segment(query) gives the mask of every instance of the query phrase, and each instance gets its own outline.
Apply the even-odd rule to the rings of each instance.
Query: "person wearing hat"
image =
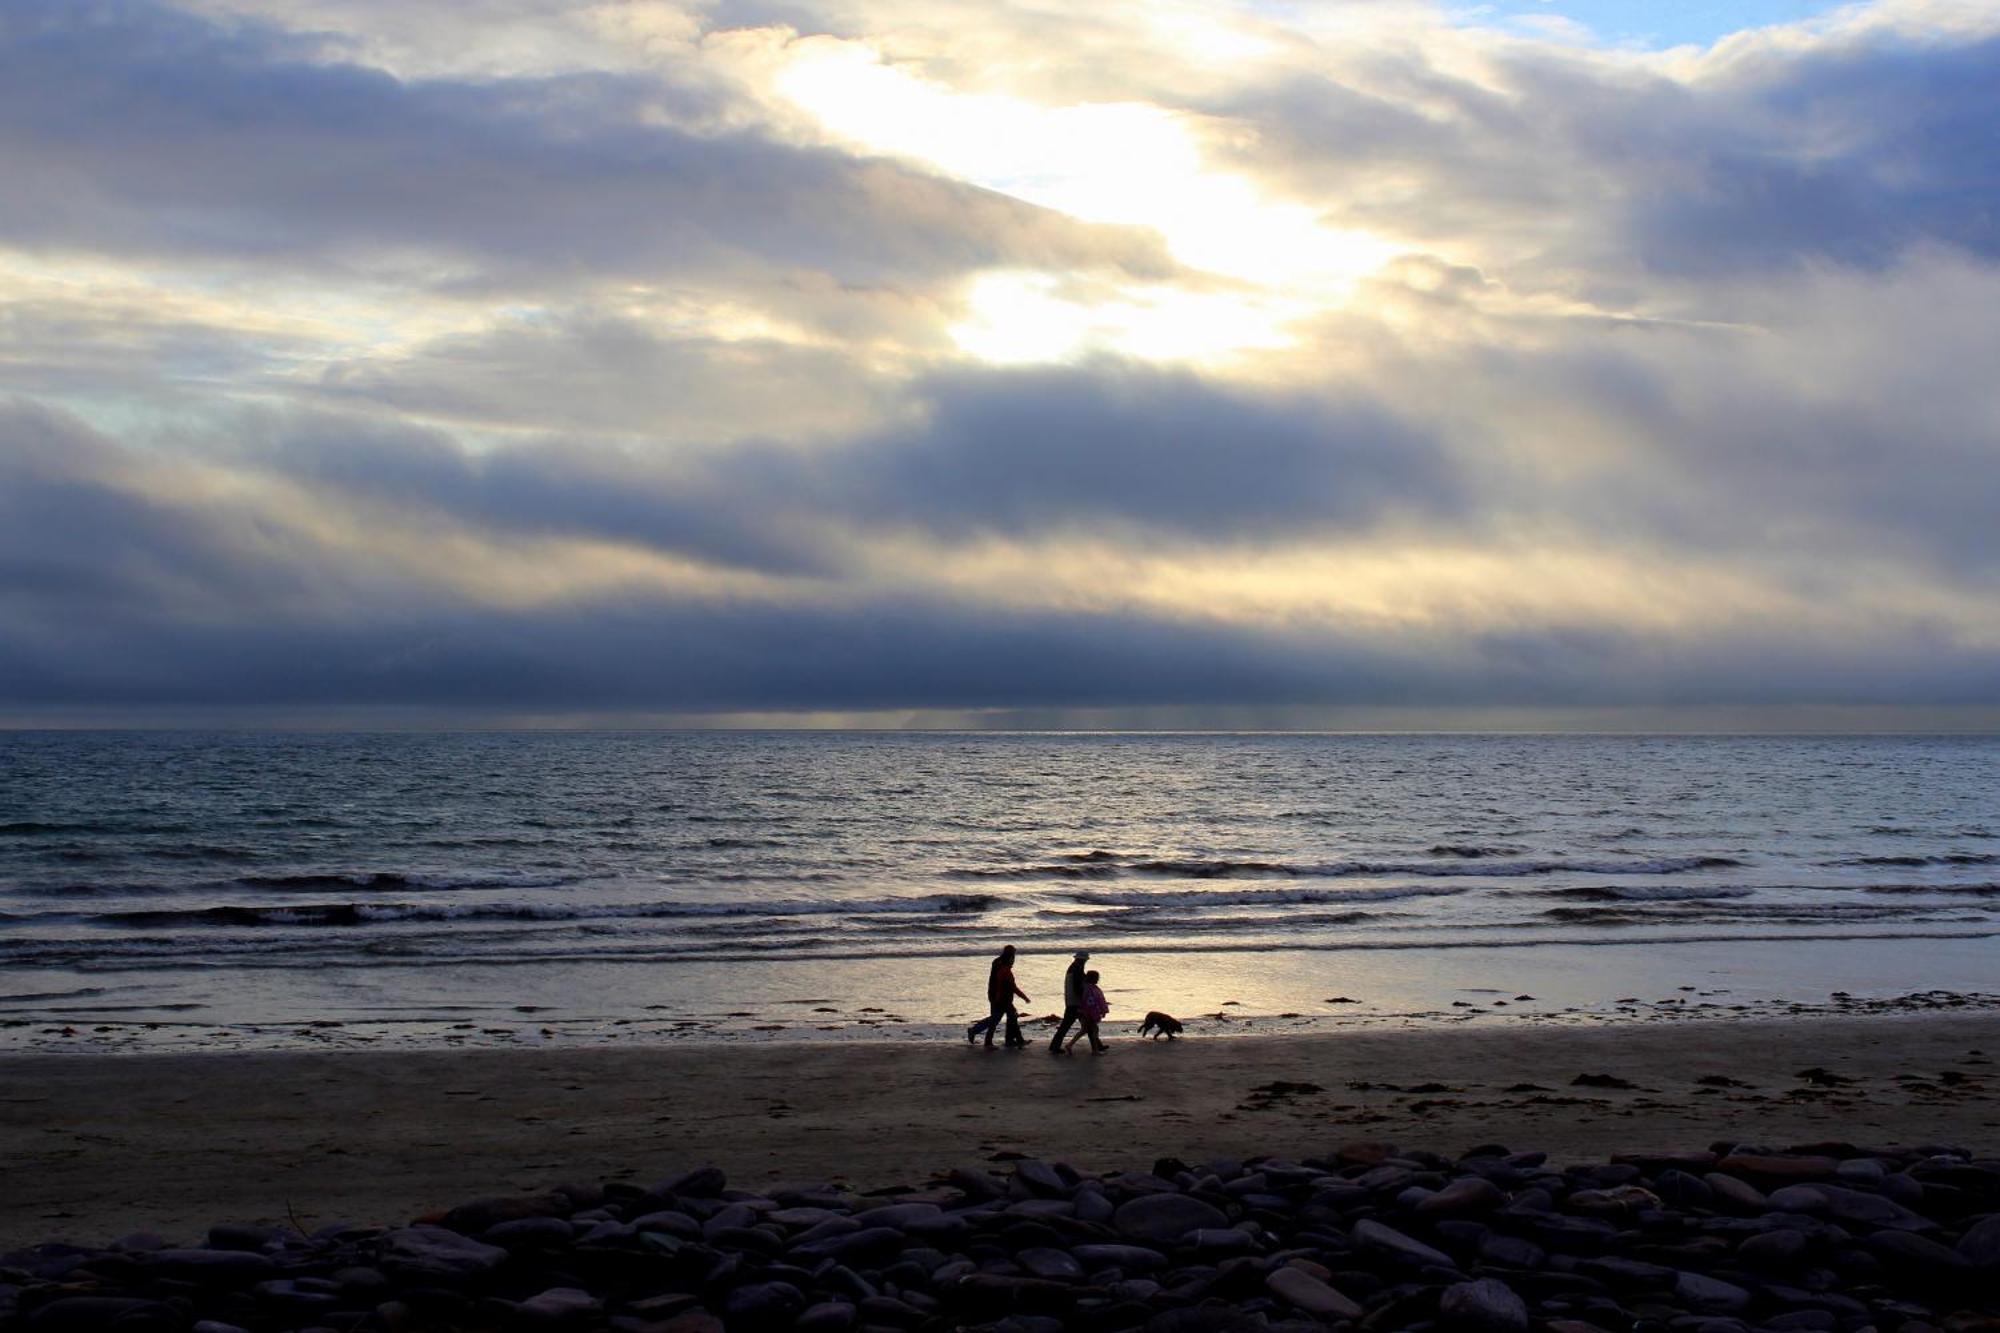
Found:
[[[1090,956],[1088,951],[1075,952],[1072,962],[1066,970],[1064,980],[1064,1011],[1050,1045],[1051,1054],[1064,1054],[1064,1038],[1073,1024],[1081,1022],[1086,991],[1085,966]],[[1093,1035],[1093,1051],[1103,1050],[1103,1045]]]

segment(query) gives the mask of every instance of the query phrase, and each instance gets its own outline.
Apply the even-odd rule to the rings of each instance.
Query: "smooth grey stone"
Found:
[[[1529,1313],[1525,1302],[1505,1283],[1493,1278],[1483,1278],[1475,1281],[1460,1283],[1448,1287],[1439,1298],[1439,1321],[1442,1326],[1458,1333],[1528,1333]]]
[[[1893,1265],[1908,1265],[1935,1278],[1949,1278],[1967,1275],[1977,1271],[1969,1260],[1957,1251],[1946,1247],[1933,1240],[1905,1231],[1883,1230],[1869,1237],[1869,1245]]]
[[[1726,1211],[1742,1213],[1757,1213],[1766,1210],[1769,1205],[1766,1196],[1756,1188],[1736,1177],[1712,1171],[1701,1178],[1713,1191],[1716,1206]]]
[[[208,1231],[207,1242],[208,1248],[220,1250],[236,1250],[260,1252],[283,1241],[288,1234],[282,1230],[254,1224],[226,1223],[213,1226]]]
[[[1480,1176],[1468,1176],[1453,1181],[1440,1190],[1415,1204],[1415,1211],[1422,1215],[1448,1216],[1489,1211],[1506,1203],[1505,1194],[1492,1181]]]
[[[831,1218],[845,1216],[845,1211],[813,1206],[791,1206],[775,1210],[765,1215],[765,1219],[785,1227],[803,1229],[825,1221]]]
[[[863,1229],[860,1223],[851,1217],[837,1216],[811,1226],[792,1239],[794,1245],[802,1245],[827,1239],[831,1237],[853,1233]]]
[[[1042,1217],[1071,1216],[1075,1211],[1073,1203],[1069,1199],[1047,1198],[1032,1198],[1014,1202],[1005,1209],[1010,1215],[1034,1218]]]
[[[718,1198],[726,1188],[726,1176],[719,1168],[708,1166],[697,1168],[668,1182],[660,1188],[662,1193],[700,1198]]]
[[[572,1201],[565,1195],[554,1192],[540,1195],[494,1197],[476,1200],[452,1208],[445,1215],[442,1227],[466,1235],[477,1235],[501,1222],[529,1216],[568,1216],[575,1210]]]
[[[1980,1268],[2000,1267],[2000,1213],[1983,1218],[1966,1230],[1957,1243],[1956,1249],[1967,1261]]]
[[[1166,1267],[1167,1257],[1157,1250],[1133,1245],[1092,1243],[1072,1246],[1069,1253],[1089,1269],[1116,1268],[1129,1272],[1148,1272]]]
[[[1250,1233],[1233,1228],[1200,1228],[1183,1237],[1183,1243],[1191,1244],[1204,1259],[1230,1255],[1252,1253],[1259,1249],[1257,1238]]]
[[[1871,1158],[1852,1158],[1841,1161],[1836,1168],[1836,1178],[1861,1186],[1877,1185],[1889,1174],[1882,1162]]]
[[[168,1249],[154,1252],[143,1257],[148,1271],[162,1277],[199,1283],[221,1285],[245,1285],[271,1277],[278,1271],[272,1258],[261,1254],[237,1250]]]
[[[656,1232],[691,1241],[701,1238],[702,1230],[700,1224],[685,1214],[675,1210],[661,1210],[644,1214],[631,1220],[630,1225],[642,1232]]]
[[[1768,1197],[1772,1208],[1816,1215],[1823,1214],[1841,1222],[1876,1228],[1916,1231],[1935,1229],[1936,1224],[1910,1209],[1886,1197],[1825,1183],[1788,1186],[1775,1191]]]
[[[783,1282],[762,1282],[737,1287],[728,1293],[722,1302],[725,1319],[731,1328],[766,1329],[789,1327],[806,1306],[805,1297],[798,1288]]]
[[[1350,1320],[1360,1318],[1364,1312],[1362,1307],[1325,1282],[1302,1269],[1287,1265],[1273,1271],[1265,1277],[1265,1286],[1273,1294],[1296,1308],[1319,1317]]]
[[[1099,1224],[1109,1224],[1115,1215],[1115,1207],[1102,1192],[1092,1188],[1079,1189],[1074,1198],[1074,1214],[1079,1220]]]
[[[37,1309],[25,1322],[30,1333],[99,1333],[103,1329],[117,1333],[179,1333],[185,1326],[185,1319],[175,1308],[165,1303],[134,1298],[76,1296],[57,1299]]]
[[[755,1223],[759,1215],[752,1209],[741,1203],[729,1203],[706,1218],[701,1225],[703,1233],[711,1236],[721,1229],[745,1227]]]
[[[1033,1247],[1020,1251],[1016,1256],[1017,1262],[1031,1275],[1041,1278],[1063,1280],[1077,1280],[1084,1276],[1083,1266],[1077,1259],[1063,1250],[1046,1247]]]
[[[1142,1327],[1144,1333],[1267,1333],[1268,1325],[1260,1319],[1223,1307],[1197,1306],[1188,1308],[1164,1311],[1152,1317]]]
[[[1547,1252],[1538,1245],[1525,1239],[1490,1233],[1478,1242],[1477,1253],[1480,1260],[1506,1267],[1534,1270],[1544,1267],[1548,1261]]]
[[[568,1244],[574,1237],[574,1228],[568,1220],[554,1217],[518,1218],[487,1229],[482,1238],[487,1243],[501,1246],[510,1250],[544,1248]]]
[[[864,1263],[893,1256],[908,1244],[903,1233],[895,1228],[873,1227],[798,1244],[793,1247],[792,1253],[812,1258],[829,1258],[848,1263]]]
[[[1654,1191],[1667,1206],[1677,1209],[1707,1209],[1715,1204],[1715,1190],[1699,1177],[1683,1170],[1671,1168],[1660,1173],[1653,1186]]]
[[[936,1221],[945,1215],[939,1205],[928,1203],[905,1203],[877,1207],[855,1214],[854,1220],[864,1227],[892,1227],[900,1229],[914,1229],[924,1223]]]
[[[415,1277],[454,1279],[492,1272],[507,1261],[507,1250],[480,1242],[441,1227],[419,1225],[391,1232],[384,1240],[382,1264],[389,1273]]]
[[[1747,1308],[1751,1300],[1751,1293],[1737,1285],[1695,1273],[1683,1271],[1677,1274],[1674,1281],[1674,1296],[1683,1304],[1706,1313],[1732,1313]]]
[[[855,1324],[857,1315],[856,1306],[845,1302],[831,1301],[811,1306],[801,1313],[793,1326],[800,1333],[843,1333]]]
[[[1191,1231],[1206,1228],[1222,1228],[1227,1226],[1228,1218],[1221,1210],[1201,1200],[1180,1195],[1144,1195],[1129,1201],[1115,1209],[1114,1225],[1118,1231],[1133,1238],[1159,1242],[1171,1242]]]
[[[1413,1266],[1430,1266],[1455,1270],[1455,1261],[1440,1251],[1372,1219],[1364,1219],[1354,1225],[1352,1237],[1357,1245],[1393,1256]]]
[[[1025,1159],[1014,1163],[1014,1179],[1031,1193],[1048,1197],[1068,1197],[1072,1188],[1054,1168],[1043,1162],[1035,1159]]]
[[[1810,1241],[1803,1233],[1791,1230],[1773,1230],[1747,1237],[1737,1248],[1736,1255],[1739,1261],[1747,1267],[1761,1271],[1786,1271],[1796,1268],[1805,1262],[1810,1248]]]
[[[536,1294],[519,1303],[518,1310],[536,1319],[551,1321],[575,1320],[602,1311],[602,1302],[588,1291],[567,1287],[553,1287]]]

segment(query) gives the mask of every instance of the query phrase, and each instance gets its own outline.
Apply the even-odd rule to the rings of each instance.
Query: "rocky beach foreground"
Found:
[[[312,1233],[236,1224],[214,1227],[198,1248],[139,1233],[101,1249],[43,1245],[0,1258],[0,1327],[43,1333],[195,1330],[612,1329],[627,1333],[882,1329],[1103,1330],[1436,1329],[1443,1333],[1641,1333],[1645,1330],[1931,1333],[2000,1327],[2000,1162],[1951,1147],[1877,1148],[1841,1143],[1618,1154],[1610,1162],[1553,1168],[1544,1154],[1482,1144],[1455,1156],[1361,1140],[1303,1159],[1160,1160],[1147,1170],[1102,1175],[1036,1159],[961,1167],[916,1188],[737,1191],[712,1167],[646,1185],[615,1181],[469,1202],[398,1228],[335,1225]]]
[[[251,1329],[1215,1328],[1342,1326],[1454,1333],[1925,1329],[2000,1328],[2000,1114],[1987,1051],[2000,1049],[2000,1019],[1986,1012],[1559,1030],[1505,1027],[1116,1045],[1102,1058],[884,1046],[139,1056],[37,1055],[0,1059],[0,1329]]]

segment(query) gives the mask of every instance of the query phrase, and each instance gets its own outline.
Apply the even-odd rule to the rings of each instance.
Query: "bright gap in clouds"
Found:
[[[1205,292],[1158,286],[1069,283],[1060,274],[994,273],[976,280],[967,293],[970,316],[953,331],[964,350],[991,361],[1056,360],[1088,351],[1113,350],[1150,359],[1204,360],[1289,344],[1286,324],[1345,299],[1353,284],[1398,254],[1400,247],[1369,233],[1326,226],[1309,207],[1268,198],[1247,179],[1205,166],[1197,130],[1188,118],[1144,103],[1090,103],[1055,107],[992,93],[962,93],[888,65],[865,43],[823,37],[794,42],[775,85],[780,94],[815,117],[828,132],[871,150],[918,159],[959,178],[1092,223],[1145,226],[1160,232],[1176,261],[1216,278]]]

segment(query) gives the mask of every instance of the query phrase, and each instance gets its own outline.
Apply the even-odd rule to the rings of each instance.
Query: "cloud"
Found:
[[[2000,485],[2000,405],[1988,362],[2000,330],[2000,236],[1993,215],[2000,40],[1987,22],[1924,30],[1901,4],[1654,56],[1451,26],[1435,11],[1385,4],[1281,23],[1251,13],[1111,5],[1055,30],[1031,4],[961,11],[886,3],[586,11],[507,0],[460,50],[449,24],[363,0],[317,0],[278,25],[237,2],[30,4],[0,12],[0,170],[36,188],[0,192],[0,393],[0,556],[0,707],[410,707],[524,712],[1792,705],[1962,706],[2000,687],[2000,556],[1988,500]],[[799,33],[728,26],[771,17],[852,40],[935,91],[938,114],[991,94],[1045,127],[1038,105],[1113,107],[1091,125],[1145,124],[1169,169],[1185,146],[1244,214],[1366,230],[1391,261],[1358,281],[1287,285],[1282,254],[1207,274],[1168,261],[1160,201],[1118,201],[1159,226],[1101,227],[838,137],[758,81]],[[1017,323],[990,364],[957,337],[968,319],[1007,320],[978,296],[992,278],[1051,295],[1083,332],[1061,356]],[[1248,311],[1257,337],[1201,340],[1207,322]]]
[[[487,290],[594,279],[659,279],[703,273],[755,278],[772,263],[860,285],[921,285],[983,266],[1006,263],[1167,271],[1156,242],[1139,229],[1099,228],[906,166],[781,142],[747,130],[700,123],[729,94],[620,73],[416,82],[329,58],[309,40],[250,23],[222,25],[138,2],[31,0],[0,13],[0,173],[37,186],[0,197],[0,238],[35,249],[317,268],[435,287]]]

